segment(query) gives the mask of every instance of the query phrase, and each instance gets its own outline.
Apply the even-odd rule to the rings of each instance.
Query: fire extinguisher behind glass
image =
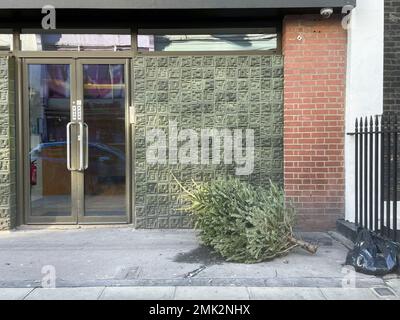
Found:
[[[37,167],[36,160],[32,161],[31,160],[30,169],[30,183],[32,186],[37,185]]]

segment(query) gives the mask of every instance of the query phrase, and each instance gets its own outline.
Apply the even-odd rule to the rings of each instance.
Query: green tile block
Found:
[[[262,68],[261,67],[261,56],[251,56],[250,59],[250,67],[256,67],[258,69]]]
[[[150,218],[146,219],[146,228],[149,229],[157,229],[158,227],[158,219],[156,218]]]
[[[169,191],[169,185],[165,183],[158,183],[157,186],[157,193],[160,194],[167,194]]]
[[[180,79],[182,70],[181,68],[169,68],[168,71],[168,78],[171,79]]]
[[[236,56],[229,56],[231,57],[227,57],[226,62],[228,67],[232,67],[236,68],[238,65],[238,57]]]
[[[136,185],[136,210],[141,212],[136,218],[136,227],[141,228],[181,228],[192,227],[192,221],[189,215],[177,209],[184,205],[181,195],[182,190],[172,177],[171,172],[181,183],[189,183],[193,179],[198,182],[211,180],[235,174],[235,165],[193,165],[171,164],[151,166],[146,163],[144,143],[145,131],[155,128],[168,129],[169,121],[175,121],[180,129],[184,128],[195,129],[199,134],[201,128],[253,129],[255,136],[255,166],[252,175],[240,178],[256,185],[262,185],[269,177],[282,184],[283,179],[283,149],[282,145],[283,125],[283,60],[281,56],[248,56],[244,55],[234,56],[171,56],[161,57],[138,57],[141,61],[134,60],[134,89],[133,96],[137,113],[137,123],[135,127],[135,146],[139,151],[134,153],[139,159],[135,159]]]
[[[139,219],[143,218],[147,216],[146,208],[142,206],[141,207],[137,201],[136,205],[135,210],[136,208],[135,212],[136,214],[136,218]]]
[[[157,223],[157,228],[164,229],[170,228],[169,227],[169,218],[167,217],[159,217]],[[161,216],[165,214],[160,213]]]
[[[164,194],[158,195],[158,204],[164,206],[168,206],[169,204],[169,197],[168,192],[168,188],[167,186],[166,194]]]
[[[145,66],[148,67],[153,67],[157,66],[157,58],[155,57],[149,57],[145,59]]]
[[[156,206],[158,203],[158,194],[146,194],[145,197],[145,202],[146,206]]]
[[[192,66],[195,67],[202,67],[203,65],[203,57],[199,56],[196,56],[192,57]]]
[[[154,79],[154,80],[158,79],[158,72],[157,70],[159,69],[150,67],[145,69],[146,75],[147,78],[150,79]]]
[[[215,59],[215,66],[218,67],[225,67],[227,64],[227,58],[224,56],[217,56],[213,59]]]
[[[262,56],[261,59],[261,67],[264,68],[270,68],[272,64],[273,59],[269,56]]]
[[[181,59],[178,57],[168,57],[168,66],[172,68],[175,68],[180,67],[181,63]]]
[[[203,66],[206,67],[211,67],[215,65],[215,60],[213,56],[204,56],[203,59]]]
[[[200,69],[193,69],[192,72],[192,79],[203,79],[203,70],[199,68]]]
[[[188,68],[192,67],[192,57],[188,56],[184,56],[182,57],[181,58],[181,66],[184,67],[190,67]]]
[[[157,91],[157,80],[153,79],[147,79],[145,82],[145,90],[148,91]]]
[[[168,59],[169,61],[168,57],[159,57],[157,60],[157,66],[160,67],[167,67],[169,66]]]
[[[145,79],[146,77],[146,72],[144,68],[138,68],[134,67],[133,69],[134,75],[134,79]]]

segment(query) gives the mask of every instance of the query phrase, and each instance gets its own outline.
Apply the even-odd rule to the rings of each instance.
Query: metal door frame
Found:
[[[24,193],[22,197],[24,203],[23,210],[24,223],[44,225],[48,224],[63,225],[90,224],[125,224],[132,223],[132,188],[131,134],[129,116],[129,107],[131,99],[130,92],[130,59],[114,58],[93,58],[89,59],[79,58],[24,58],[21,62],[21,77],[22,101],[18,126],[23,136],[18,140],[23,150],[23,172],[19,174],[23,187]],[[82,100],[83,87],[83,72],[80,72],[82,64],[123,64],[125,73],[125,124],[126,180],[126,189],[125,194],[126,212],[126,216],[106,217],[84,217],[84,195],[83,172],[71,171],[71,215],[63,217],[58,216],[52,217],[35,217],[31,215],[30,180],[29,174],[30,170],[29,152],[30,150],[30,118],[28,83],[28,65],[33,64],[69,64],[71,69],[70,72],[70,121],[72,121],[73,107],[73,101]],[[83,109],[83,103],[82,106],[82,117],[84,120]]]
[[[28,99],[29,91],[28,84],[29,82],[28,65],[58,64],[70,65],[70,122],[72,118],[72,106],[76,92],[76,87],[74,81],[76,77],[75,70],[75,61],[72,59],[24,59],[22,66],[22,87],[23,99],[22,118],[23,142],[24,140],[23,147],[23,165],[24,169],[23,176],[24,187],[25,217],[25,222],[29,224],[75,224],[78,216],[78,211],[76,205],[76,200],[77,194],[73,186],[76,182],[76,175],[74,171],[71,171],[71,216],[40,217],[36,217],[31,215],[30,181],[29,173],[30,169],[29,153],[30,149],[30,120],[29,97]]]
[[[131,178],[131,166],[130,147],[131,143],[129,125],[129,108],[130,102],[129,89],[130,85],[129,76],[129,59],[120,59],[116,58],[102,59],[90,58],[92,59],[76,59],[76,100],[82,100],[82,121],[85,122],[83,89],[83,65],[92,64],[117,64],[124,65],[125,100],[125,166],[125,204],[126,212],[124,216],[85,216],[85,205],[84,182],[84,171],[77,173],[79,189],[78,204],[78,224],[117,224],[130,223],[131,211],[130,204]]]

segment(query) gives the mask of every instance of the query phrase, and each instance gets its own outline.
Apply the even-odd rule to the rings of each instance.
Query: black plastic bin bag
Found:
[[[353,250],[350,250],[346,259],[346,264],[354,267],[356,271],[362,273],[370,275],[384,275],[398,270],[399,266],[398,265],[399,247],[396,243],[384,239],[376,235],[365,229],[359,229],[356,241]]]

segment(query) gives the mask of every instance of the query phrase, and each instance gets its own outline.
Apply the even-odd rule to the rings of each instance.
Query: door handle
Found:
[[[89,161],[89,129],[87,124],[85,123],[83,123],[83,125],[85,129],[86,146],[85,159],[84,170],[88,169]]]
[[[73,171],[73,169],[71,163],[71,127],[74,123],[73,122],[69,122],[66,127],[67,141],[67,168],[69,171]]]
[[[79,171],[83,171],[84,169],[84,138],[83,136],[84,126],[82,122],[79,122],[79,134],[78,138],[79,142]]]

